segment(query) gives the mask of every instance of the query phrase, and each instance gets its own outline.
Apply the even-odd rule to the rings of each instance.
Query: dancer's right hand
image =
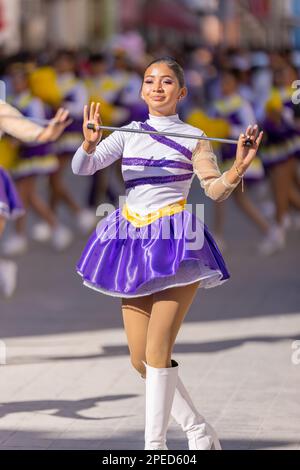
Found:
[[[101,130],[96,130],[88,129],[87,124],[90,123],[94,124],[95,126],[102,125],[100,114],[100,103],[94,104],[96,103],[92,102],[89,111],[88,106],[84,106],[83,125],[84,142],[83,145],[84,150],[88,153],[91,153],[95,151],[97,145],[100,141],[102,137],[103,131]]]

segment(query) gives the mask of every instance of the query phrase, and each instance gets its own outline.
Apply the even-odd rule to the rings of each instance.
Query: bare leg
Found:
[[[242,188],[239,184],[233,193],[234,199],[238,206],[244,213],[259,229],[263,234],[267,234],[269,227],[268,223],[255,206],[245,192],[242,192]]]
[[[300,191],[300,177],[298,173],[298,159],[295,157],[293,157],[289,159],[289,163],[293,181],[298,191]]]
[[[32,177],[30,185],[29,202],[31,206],[40,217],[47,222],[50,227],[55,228],[57,225],[57,221],[56,217],[54,213],[50,208],[39,196],[35,189],[35,187],[36,177]]]
[[[3,233],[6,225],[6,219],[0,215],[0,238]]]
[[[171,367],[171,357],[174,344],[181,325],[197,291],[200,281],[193,283],[193,284],[172,288],[153,294],[153,305],[149,322],[147,334],[146,355],[146,362],[153,367],[160,368]]]
[[[30,202],[29,203],[30,188],[31,180],[30,182],[30,177],[25,177],[16,181],[16,186],[24,207],[26,212],[28,210]],[[26,214],[17,219],[15,224],[16,228],[16,232],[20,235],[24,236],[26,229],[26,221],[27,219]]]
[[[214,228],[213,231],[214,235],[219,236],[217,237],[223,238],[224,234],[225,216],[225,204],[226,203],[223,202],[219,203],[215,203],[214,206],[214,225],[213,223]]]
[[[174,343],[183,320],[188,310],[197,291],[199,280],[196,283],[184,286],[171,288],[164,291],[147,296],[130,299],[122,299],[122,311],[125,330],[127,337],[132,366],[143,376],[147,375],[143,361],[149,363],[154,367],[167,367],[171,365],[171,356]]]
[[[298,185],[297,164],[298,163],[296,159],[297,158],[290,158],[288,162],[289,167],[290,171],[290,183],[288,186],[289,202],[292,207],[297,210],[300,210],[300,185]]]
[[[126,334],[130,353],[131,363],[133,366],[141,375],[145,375],[145,367],[142,361],[146,361],[146,349],[147,331],[153,303],[153,295],[127,299],[122,299],[122,309],[123,321]]]
[[[297,210],[300,210],[300,193],[296,186],[295,185],[291,185],[288,192],[289,202],[292,207]]]
[[[1,297],[3,294],[5,298],[9,298],[14,292],[16,287],[17,281],[17,267],[15,263],[6,259],[5,260],[0,258],[0,289]],[[0,215],[0,239],[2,235],[6,225],[6,218]]]
[[[287,213],[289,205],[289,186],[291,182],[290,173],[290,167],[289,162],[284,162],[273,166],[270,170],[270,176],[271,186],[275,202],[276,208],[276,222],[280,225],[284,222],[284,217]]]
[[[50,206],[54,212],[59,202],[64,202],[69,208],[73,212],[77,214],[80,212],[80,207],[74,199],[66,187],[63,178],[63,172],[70,160],[68,156],[60,156],[59,159],[59,167],[55,172],[51,174],[49,179],[50,183],[50,193],[51,191],[50,200]]]

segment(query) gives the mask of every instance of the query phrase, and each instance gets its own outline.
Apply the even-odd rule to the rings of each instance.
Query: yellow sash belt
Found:
[[[150,224],[159,218],[168,215],[172,215],[180,212],[184,210],[185,205],[187,201],[186,199],[183,199],[171,204],[163,207],[154,212],[152,212],[143,216],[133,211],[128,207],[126,202],[123,207],[122,212],[123,217],[127,219],[130,223],[136,227],[141,227]]]

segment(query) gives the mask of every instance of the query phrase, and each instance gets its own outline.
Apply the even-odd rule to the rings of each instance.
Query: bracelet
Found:
[[[236,162],[234,162],[234,166],[239,177],[242,178],[243,178],[244,174],[240,174],[237,167]]]
[[[244,192],[244,178],[243,180],[244,174],[240,174],[237,167],[235,162],[234,161],[234,166],[236,170],[237,174],[242,181],[242,192]]]

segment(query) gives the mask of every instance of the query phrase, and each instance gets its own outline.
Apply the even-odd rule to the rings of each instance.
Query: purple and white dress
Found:
[[[81,275],[86,286],[108,295],[127,298],[143,296],[172,287],[185,285],[200,281],[199,287],[213,287],[224,282],[230,277],[221,253],[201,217],[186,208],[187,198],[193,178],[197,175],[206,194],[213,199],[219,201],[227,198],[239,183],[231,184],[227,181],[226,172],[221,174],[214,154],[209,143],[180,137],[173,138],[117,131],[101,141],[93,154],[87,154],[81,146],[73,157],[72,168],[74,173],[80,175],[91,175],[121,158],[126,192],[123,205],[110,213],[100,221],[97,228],[90,238],[77,265],[77,272]],[[138,129],[166,131],[203,135],[202,131],[181,121],[177,115],[158,117],[150,115],[145,123],[134,121],[125,126]]]
[[[0,167],[0,217],[3,217],[7,219],[13,219],[18,217],[24,214],[23,206],[17,191],[13,182],[10,176],[4,169]]]

